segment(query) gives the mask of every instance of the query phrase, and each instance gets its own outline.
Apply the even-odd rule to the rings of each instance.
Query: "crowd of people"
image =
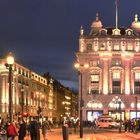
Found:
[[[24,140],[25,136],[29,136],[31,140],[40,140],[40,135],[42,132],[43,139],[46,140],[47,140],[47,136],[46,135],[48,131],[51,131],[51,128],[55,125],[57,127],[61,127],[62,125],[62,129],[63,139],[66,140],[68,139],[68,128],[75,128],[73,129],[74,131],[72,132],[76,133],[80,126],[80,122],[78,118],[75,118],[71,120],[66,118],[60,123],[54,123],[54,125],[50,121],[49,122],[47,118],[40,123],[38,117],[32,117],[28,123],[24,121],[24,119],[19,120],[19,122],[18,123],[13,121],[14,122],[6,122],[2,121],[0,127],[0,140],[14,140],[16,136],[17,138],[18,136],[18,140]],[[132,132],[136,134],[137,134],[138,131],[140,131],[140,119],[134,119],[130,120],[130,119],[122,122],[124,129],[125,132]],[[91,121],[88,121],[83,123],[84,125],[82,126],[87,127],[92,128],[92,129],[96,131],[96,130],[98,127],[98,119],[94,119],[91,123]],[[57,125],[60,124],[60,126]]]
[[[0,130],[1,128],[0,135],[1,136],[0,140],[14,140],[16,136],[17,138],[18,136],[18,140],[24,140],[24,139],[26,135],[30,137],[31,139],[32,140],[40,140],[40,129],[43,136],[43,139],[46,140],[46,136],[48,129],[50,132],[50,129],[51,131],[49,122],[46,118],[42,123],[39,122],[37,117],[34,117],[27,123],[22,119],[17,123],[13,121],[14,122],[6,122],[2,121],[1,123]]]
[[[140,129],[140,119],[130,119],[132,120],[128,119],[130,120],[125,120],[124,123],[124,128],[125,132],[132,132],[136,134],[137,134],[137,133]]]

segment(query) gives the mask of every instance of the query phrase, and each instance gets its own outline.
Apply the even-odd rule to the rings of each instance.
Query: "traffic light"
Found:
[[[26,112],[24,112],[23,115],[23,117],[28,117],[30,115]]]
[[[137,109],[137,96],[134,96],[134,100],[133,98],[134,104],[134,109]]]

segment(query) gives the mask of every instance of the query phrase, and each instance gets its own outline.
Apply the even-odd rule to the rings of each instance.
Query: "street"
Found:
[[[82,140],[136,140],[140,140],[140,133],[136,134],[138,135],[132,133],[128,133],[122,132],[123,133],[118,133],[118,130],[111,130],[103,129],[97,130],[94,134],[93,130],[89,129],[84,129],[84,135]],[[62,129],[60,128],[56,129],[53,129],[47,133],[47,140],[63,140],[62,135]],[[77,132],[75,135],[73,132],[73,128],[70,128],[69,131],[69,140],[81,140],[79,137],[79,133]],[[26,140],[30,140],[30,137],[28,136],[24,139]],[[41,135],[41,140],[43,140],[42,133]],[[17,138],[16,140],[18,140]]]

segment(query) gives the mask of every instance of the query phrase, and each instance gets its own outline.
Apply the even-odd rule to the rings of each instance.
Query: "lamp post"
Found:
[[[12,67],[14,63],[14,58],[11,52],[10,52],[7,57],[6,60],[6,64],[4,65],[8,68],[9,72],[9,79],[8,77],[9,85],[9,121],[12,122],[12,114],[13,114],[12,110],[13,106],[12,97]]]
[[[22,120],[23,122],[23,118],[24,106],[24,94],[23,96],[24,92],[24,89],[22,85],[21,92],[21,103],[22,115]]]
[[[82,78],[82,73],[83,69],[86,69],[90,66],[88,64],[84,64],[84,66],[82,63],[82,65],[78,63],[75,63],[74,67],[78,70],[79,74],[80,82],[80,89],[79,87],[80,91],[79,94],[81,95],[79,96],[80,98],[79,97],[80,103],[80,138],[83,138],[83,109],[84,103],[83,99],[82,84],[83,78],[82,80],[83,76]]]
[[[120,98],[119,99],[117,95],[116,97],[112,99],[112,101],[115,105],[116,106],[113,105],[114,108],[115,106],[117,111],[118,109],[120,116],[120,122],[119,131],[121,134],[122,124],[122,114],[121,110],[122,106],[122,102]]]
[[[44,112],[43,107],[45,106],[44,99],[45,96],[43,95],[41,96],[42,100],[42,124],[44,120]]]
[[[38,117],[38,122],[40,119],[40,115],[42,111],[40,106],[40,102],[42,95],[43,94],[39,92],[35,93],[37,94],[38,102],[38,111],[37,109]]]
[[[121,107],[121,100],[118,100],[119,107],[120,119],[120,123],[119,132],[121,133],[122,122],[122,118]]]

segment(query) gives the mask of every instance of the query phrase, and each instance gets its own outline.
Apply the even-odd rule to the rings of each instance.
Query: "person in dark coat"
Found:
[[[40,140],[40,133],[39,124],[35,117],[34,116],[33,121],[31,121],[29,128],[31,139],[32,140]]]
[[[26,135],[26,123],[23,121],[20,123],[19,129],[18,133],[19,131],[19,136],[18,137],[19,139],[17,140],[24,140],[24,138]]]
[[[125,132],[127,132],[128,128],[128,120],[125,120],[124,122]]]
[[[65,121],[64,121],[62,126],[62,130],[63,140],[68,140],[69,138],[68,133],[69,135],[68,128],[68,123]]]

